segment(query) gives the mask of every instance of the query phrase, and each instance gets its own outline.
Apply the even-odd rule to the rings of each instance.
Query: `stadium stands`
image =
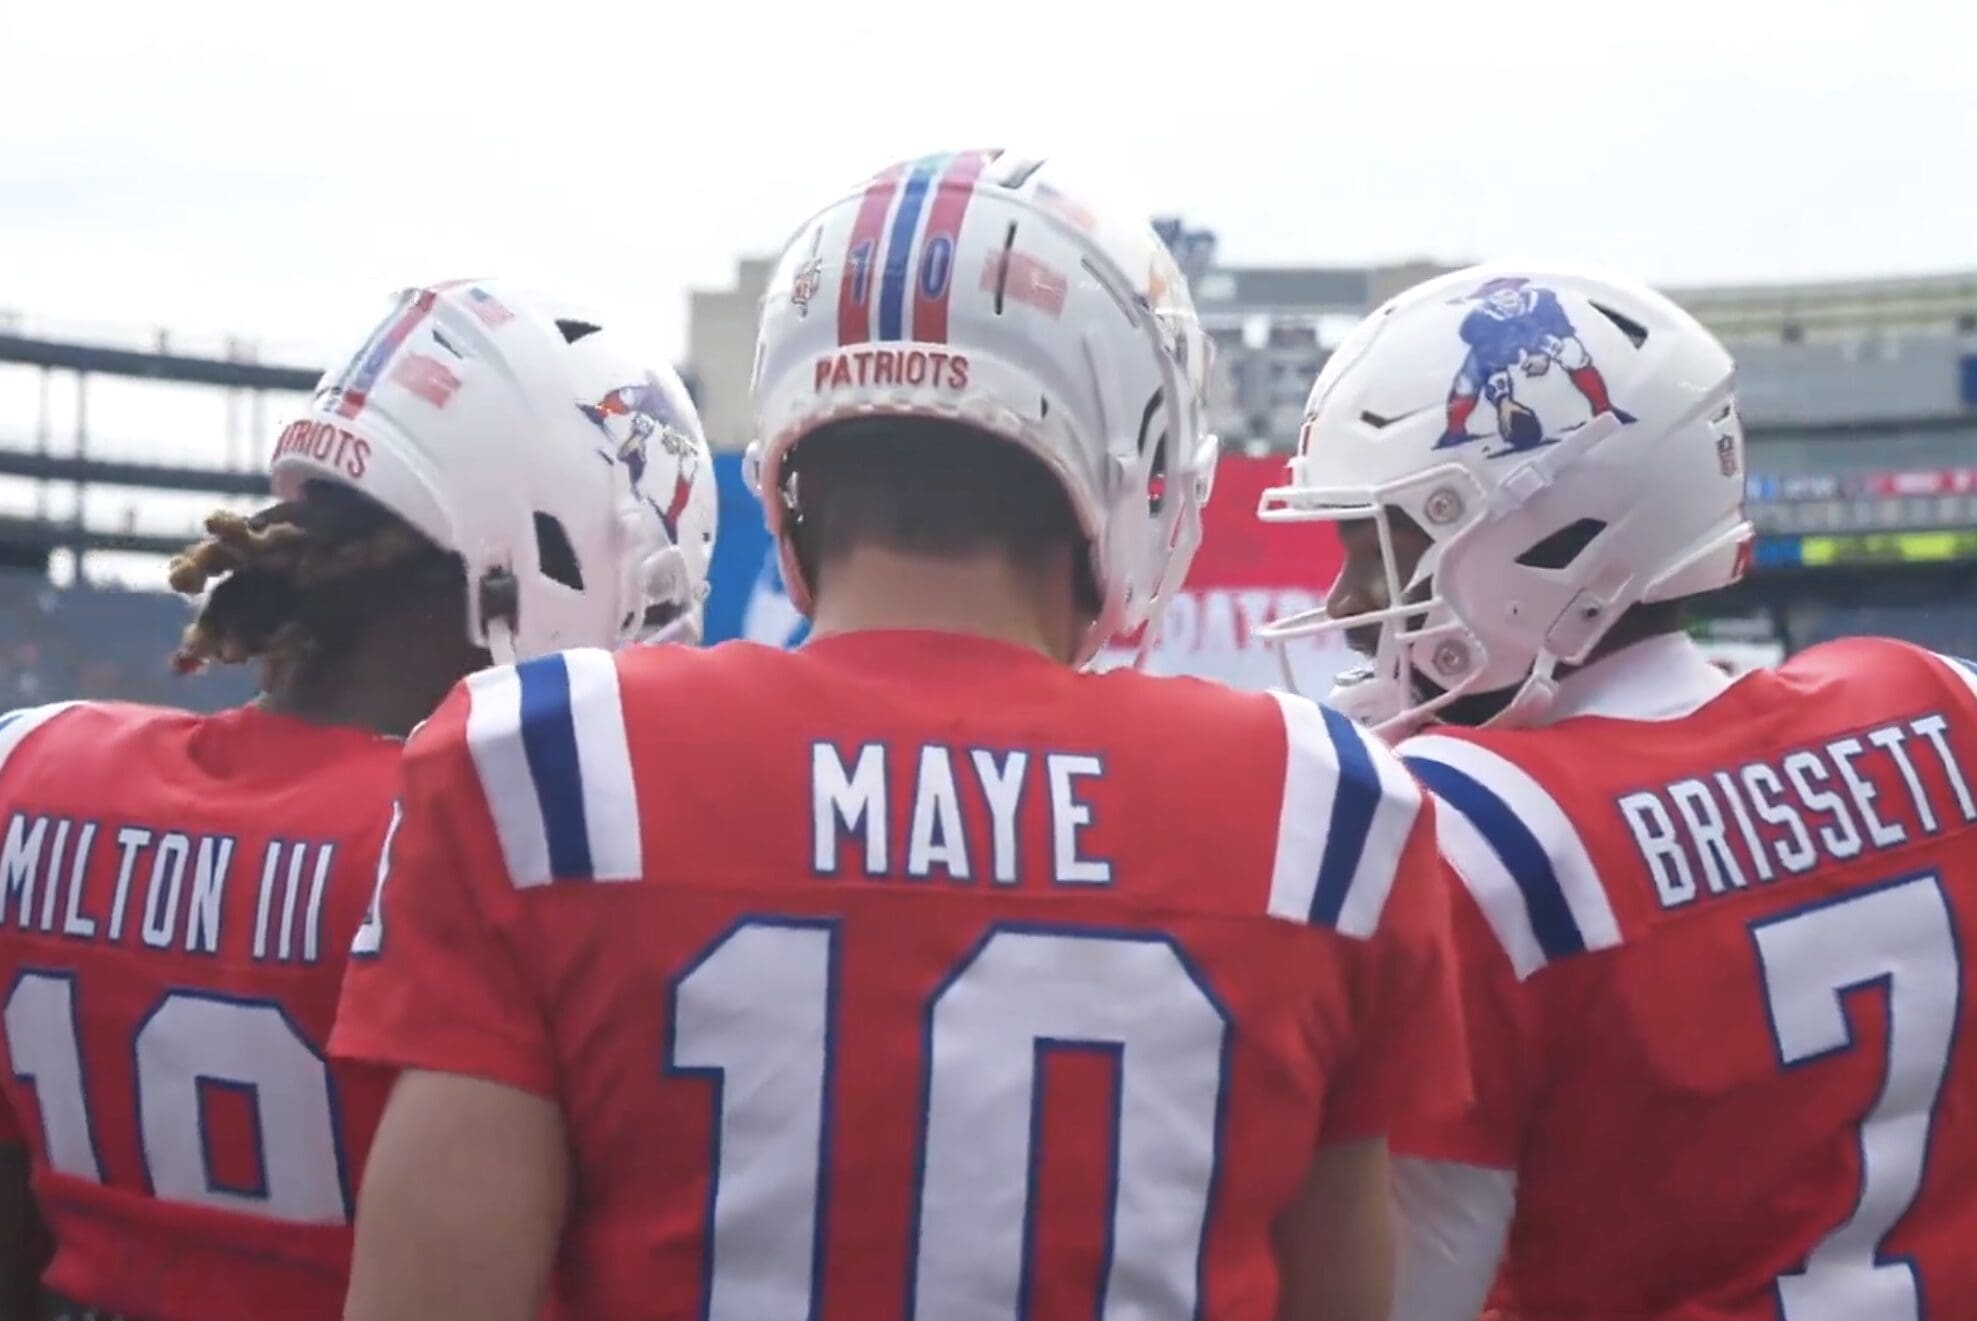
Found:
[[[1848,633],[1888,633],[1956,654],[1977,655],[1977,301],[1977,273],[1904,279],[1672,291],[1729,342],[1740,359],[1752,516],[1760,532],[1752,581],[1714,605],[1757,629],[1746,641],[1793,650]],[[58,698],[120,696],[211,710],[251,694],[254,676],[239,671],[181,680],[166,663],[187,612],[169,595],[92,584],[56,589],[40,567],[59,548],[87,558],[97,550],[170,552],[192,529],[150,518],[141,530],[104,515],[63,519],[25,513],[52,489],[123,489],[155,516],[148,492],[208,492],[238,499],[257,499],[265,479],[246,466],[282,393],[309,389],[314,369],[266,365],[252,346],[69,332],[0,315],[0,366],[39,377],[40,419],[0,414],[0,496],[0,558],[0,574],[0,708]],[[1218,344],[1215,420],[1229,453],[1265,456],[1291,447],[1310,379],[1346,325],[1395,289],[1440,269],[1424,264],[1367,268],[1218,266],[1213,233],[1168,221],[1160,229],[1193,279],[1204,320]],[[223,467],[171,453],[109,452],[85,432],[87,383],[108,377],[143,381],[145,390],[228,392],[229,457]],[[746,372],[767,262],[743,261],[734,289],[695,293],[689,318],[700,405],[716,448],[735,449],[747,438]],[[746,634],[764,552],[751,541],[742,553],[740,601],[716,601],[713,613]],[[77,391],[73,445],[49,444],[49,375],[71,373]],[[736,531],[750,520],[753,498],[739,496],[723,527]]]
[[[1922,605],[1827,605],[1809,602],[1788,613],[1789,648],[1794,651],[1826,641],[1849,636],[1870,635],[1902,638],[1945,654],[1968,657],[1977,655],[1977,605],[1965,602]]]
[[[181,677],[170,670],[169,659],[189,615],[185,602],[170,594],[91,586],[56,588],[44,577],[29,571],[0,570],[0,710],[71,698],[116,698],[211,710],[249,699],[255,688],[252,671],[227,669]]]

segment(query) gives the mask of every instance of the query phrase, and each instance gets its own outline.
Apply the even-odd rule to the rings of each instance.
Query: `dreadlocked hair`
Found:
[[[403,593],[408,573],[461,579],[460,562],[377,503],[350,489],[312,482],[298,499],[280,503],[246,516],[231,510],[216,510],[204,520],[205,536],[176,555],[167,568],[171,588],[195,596],[220,579],[184,634],[171,664],[179,674],[194,673],[210,663],[237,664],[259,659],[265,664],[269,686],[309,657],[321,655],[345,643],[366,616]]]

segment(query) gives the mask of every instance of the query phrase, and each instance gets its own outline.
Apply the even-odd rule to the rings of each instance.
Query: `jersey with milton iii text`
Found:
[[[88,1309],[149,1318],[337,1318],[348,1276],[352,1195],[388,1083],[371,1068],[328,1062],[325,1051],[349,946],[372,889],[395,784],[398,742],[348,729],[316,726],[248,707],[208,716],[122,704],[84,702],[0,715],[0,1099],[0,1140],[28,1144],[37,1201],[55,1244],[44,1287]]]
[[[929,632],[833,635],[790,653],[749,645],[572,652],[474,675],[411,742],[399,828],[337,1022],[335,1049],[362,1059],[475,1075],[558,1100],[567,1119],[578,1197],[558,1261],[555,1298],[567,1315],[884,1321],[1110,1314],[1149,1318],[1270,1319],[1277,1303],[1270,1230],[1321,1142],[1379,1135],[1406,1113],[1460,1103],[1468,1093],[1429,808],[1392,755],[1311,702],[1129,673],[1086,675],[1009,644]]]
[[[1410,1127],[1395,1147],[1432,1160],[1516,1171],[1514,1214],[1496,1300],[1515,1321],[1929,1321],[1977,1315],[1977,1037],[1968,1032],[1977,963],[1977,675],[1966,665],[1888,640],[1854,639],[1813,648],[1776,669],[1751,672],[1658,719],[1579,713],[1542,729],[1424,733],[1398,749],[1437,801],[1440,842],[1465,887],[1454,917],[1466,971],[1478,1102],[1461,1120]],[[1672,638],[1637,644],[1573,678],[1654,685],[1689,645]]]

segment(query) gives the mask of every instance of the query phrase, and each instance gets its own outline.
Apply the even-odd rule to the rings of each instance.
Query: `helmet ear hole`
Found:
[[[584,586],[579,560],[565,528],[558,518],[538,510],[533,516],[539,569],[543,576],[573,590],[582,591]]]
[[[1569,566],[1608,527],[1604,521],[1583,517],[1546,536],[1517,557],[1515,562],[1521,566],[1546,570],[1561,570]]]

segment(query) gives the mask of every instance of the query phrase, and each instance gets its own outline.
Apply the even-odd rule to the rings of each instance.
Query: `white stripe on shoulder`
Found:
[[[600,649],[576,649],[470,675],[467,738],[513,885],[523,889],[558,881],[637,880],[644,874],[641,830],[628,740],[613,655]]]
[[[1421,807],[1421,790],[1392,753],[1341,715],[1300,696],[1273,690],[1285,727],[1287,760],[1268,907],[1271,915],[1293,921],[1329,926],[1351,937],[1366,939],[1376,930],[1397,874],[1401,855]]]
[[[521,691],[519,675],[513,666],[498,666],[470,674],[466,680],[470,700],[465,735],[512,883],[518,887],[546,885],[552,878],[546,827],[537,799],[521,729]]]
[[[66,711],[83,704],[79,701],[64,701],[31,708],[25,708],[0,714],[0,771],[4,771],[7,761],[28,736],[54,718]]]
[[[1285,727],[1287,756],[1268,909],[1270,915],[1298,922],[1308,922],[1327,830],[1329,800],[1327,790],[1336,777],[1318,707],[1308,699],[1272,689],[1270,695],[1277,700]]]
[[[1942,653],[1929,653],[1969,689],[1973,699],[1977,701],[1977,662],[1968,661]]]
[[[614,654],[595,647],[564,652],[568,673],[593,877],[601,881],[639,880],[644,874],[640,813]]]
[[[1347,896],[1340,919],[1340,929],[1348,934],[1368,939],[1378,927],[1385,903],[1393,887],[1405,848],[1422,809],[1423,789],[1385,742],[1341,719],[1341,723],[1363,741],[1379,781],[1380,795],[1361,858],[1359,880]]]
[[[1405,741],[1397,751],[1408,761],[1417,758],[1451,768],[1493,795],[1540,847],[1574,932],[1561,935],[1550,922],[1551,941],[1545,940],[1532,907],[1539,878],[1515,876],[1503,858],[1503,840],[1493,840],[1477,820],[1455,804],[1445,803],[1437,814],[1438,834],[1445,856],[1464,880],[1508,954],[1520,978],[1528,976],[1564,948],[1576,944],[1587,950],[1610,948],[1621,943],[1618,922],[1583,839],[1552,795],[1526,772],[1506,758],[1470,742],[1442,735],[1424,734]]]
[[[1435,818],[1438,845],[1444,859],[1469,891],[1511,962],[1516,977],[1521,981],[1545,965],[1546,959],[1519,886],[1484,837],[1467,816],[1443,803]]]

